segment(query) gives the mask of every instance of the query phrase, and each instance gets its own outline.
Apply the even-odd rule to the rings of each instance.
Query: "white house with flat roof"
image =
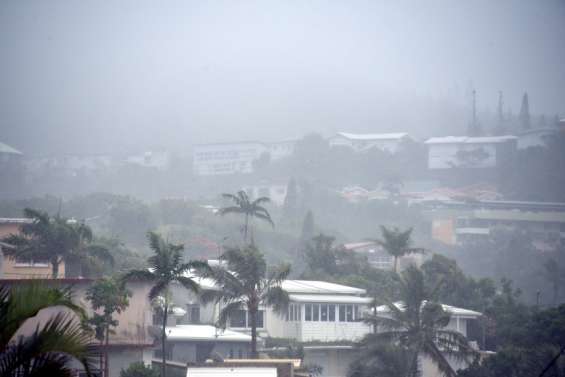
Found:
[[[473,168],[496,168],[509,155],[515,151],[517,138],[516,136],[476,137],[454,136],[449,136],[445,137],[433,137],[424,142],[428,148],[428,169]]]
[[[372,134],[358,134],[342,132],[338,132],[328,140],[330,147],[347,147],[359,152],[366,151],[370,149],[375,148],[391,153],[396,153],[399,149],[401,144],[405,141],[410,139],[407,133],[394,133]]]
[[[193,153],[193,169],[195,174],[204,176],[233,174],[240,173],[252,173],[254,169],[253,163],[257,160],[264,154],[268,155],[270,160],[277,160],[292,155],[294,149],[295,141],[291,140],[277,142],[243,141],[239,142],[217,143],[195,145]]]

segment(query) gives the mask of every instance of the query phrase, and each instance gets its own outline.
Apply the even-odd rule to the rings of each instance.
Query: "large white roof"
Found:
[[[478,144],[501,143],[506,142],[511,140],[515,140],[518,138],[515,136],[508,135],[506,136],[478,137],[455,136],[437,137],[432,137],[425,141],[425,144],[463,144],[461,143],[470,144]]]
[[[407,133],[394,133],[372,134],[357,134],[342,132],[338,132],[336,136],[341,136],[348,139],[355,140],[362,140],[366,141],[377,140],[386,140],[401,139],[407,136]]]
[[[282,288],[289,293],[320,294],[347,295],[362,295],[367,292],[363,289],[321,281],[297,280],[285,280],[282,284]]]
[[[227,330],[222,330],[210,325],[176,325],[178,326],[166,327],[167,339],[173,341],[208,341],[241,342],[251,342],[251,336],[246,334],[226,329]]]
[[[463,317],[475,318],[481,316],[482,313],[468,309],[460,308],[448,305],[442,304],[443,310],[449,313],[454,316]],[[382,305],[377,307],[377,313],[386,313],[390,312],[390,308],[386,305]],[[401,310],[404,310],[404,302],[395,302],[394,305]]]
[[[372,298],[349,295],[323,295],[293,294],[289,295],[291,301],[296,302],[311,302],[316,303],[355,304],[368,304],[372,302]]]

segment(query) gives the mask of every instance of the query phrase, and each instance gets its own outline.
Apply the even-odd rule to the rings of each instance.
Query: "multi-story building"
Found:
[[[330,138],[329,143],[330,147],[336,147],[338,146],[350,148],[358,152],[366,151],[375,148],[391,153],[396,153],[404,142],[411,139],[410,138],[407,133],[395,133],[373,134],[356,134],[343,132],[339,132]]]
[[[426,215],[430,219],[431,225],[432,238],[452,245],[463,242],[488,237],[495,228],[517,229],[529,231],[537,245],[544,248],[555,248],[565,244],[565,203],[503,201],[473,201],[465,202],[448,200],[446,201],[438,201],[420,202]]]
[[[271,160],[277,160],[291,155],[294,150],[295,141],[287,141],[267,143],[256,141],[243,141],[241,142],[204,144],[195,145],[193,155],[193,167],[195,175],[204,175],[202,176],[242,173],[250,173],[254,171],[254,163],[263,156],[268,156],[267,158]]]

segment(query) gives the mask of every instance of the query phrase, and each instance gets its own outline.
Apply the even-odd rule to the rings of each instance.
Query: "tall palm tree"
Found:
[[[450,314],[444,310],[441,304],[430,300],[435,294],[425,286],[423,272],[415,267],[410,265],[402,274],[400,293],[403,301],[399,303],[388,302],[386,306],[371,316],[366,320],[378,327],[378,332],[374,334],[367,334],[360,344],[366,351],[381,345],[392,345],[398,347],[411,356],[407,376],[416,376],[419,372],[418,358],[425,355],[435,364],[442,375],[449,377],[455,377],[456,373],[446,359],[447,355],[457,360],[470,362],[476,354],[463,334],[457,331],[445,329],[450,319]]]
[[[421,253],[425,251],[424,249],[411,247],[412,242],[411,237],[413,229],[412,228],[402,231],[395,227],[389,229],[384,226],[380,226],[382,239],[374,239],[370,240],[385,248],[383,249],[394,258],[393,269],[394,272],[398,272],[398,259],[403,256],[414,253]]]
[[[163,311],[161,331],[162,361],[162,377],[166,377],[166,326],[170,307],[169,292],[170,286],[174,283],[178,283],[188,290],[195,293],[199,292],[199,285],[189,276],[191,271],[198,271],[203,273],[208,271],[208,266],[205,262],[195,261],[184,262],[182,254],[184,246],[165,242],[161,236],[153,232],[148,232],[149,245],[154,254],[148,258],[149,269],[135,270],[131,270],[124,275],[123,279],[130,280],[144,281],[153,283],[148,296],[152,301],[159,297],[163,297]]]
[[[555,259],[551,258],[545,262],[543,266],[544,270],[543,271],[545,279],[551,284],[553,293],[552,304],[556,307],[558,300],[561,286],[565,281],[565,277],[564,275],[565,271],[559,264]]]
[[[220,265],[211,267],[210,277],[214,280],[219,289],[204,291],[201,300],[205,303],[212,302],[221,303],[223,307],[219,316],[218,325],[223,328],[227,326],[229,319],[242,310],[247,310],[251,329],[252,342],[251,347],[252,358],[257,357],[257,320],[260,306],[271,307],[278,313],[283,313],[287,310],[289,301],[288,293],[282,289],[281,284],[287,277],[290,271],[290,266],[285,264],[279,266],[267,272],[267,266],[263,254],[253,245],[249,245],[242,249],[234,248],[226,250],[221,259],[226,262],[225,266]]]
[[[22,225],[20,234],[11,234],[2,240],[13,247],[3,247],[5,254],[13,257],[17,257],[27,260],[46,260],[52,265],[52,278],[57,278],[59,274],[59,266],[64,261],[80,261],[95,258],[113,263],[113,258],[105,248],[91,244],[93,238],[91,229],[84,224],[77,224],[59,216],[53,217],[42,211],[26,208],[23,215],[31,221]]]
[[[234,205],[226,207],[220,209],[218,213],[223,216],[224,215],[232,213],[244,215],[244,224],[243,228],[244,238],[244,242],[247,242],[248,238],[249,222],[251,218],[258,218],[269,223],[274,227],[274,224],[268,211],[262,204],[271,202],[269,197],[260,197],[252,201],[250,199],[245,191],[241,190],[235,194],[223,193],[222,197],[231,201],[235,204]]]
[[[73,376],[73,371],[69,368],[69,364],[73,359],[80,362],[89,374],[93,356],[92,350],[89,346],[90,337],[88,333],[84,332],[79,322],[74,314],[84,318],[84,311],[72,302],[70,290],[45,287],[38,284],[28,284],[10,288],[4,286],[0,287],[0,375],[8,377],[55,376]],[[69,308],[71,312],[55,314],[43,324],[37,326],[30,335],[22,335],[19,331],[24,322],[36,316],[41,310],[55,306]]]

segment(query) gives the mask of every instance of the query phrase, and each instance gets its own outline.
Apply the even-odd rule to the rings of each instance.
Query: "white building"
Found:
[[[281,184],[265,182],[261,182],[259,183],[245,186],[243,189],[252,200],[261,197],[268,197],[274,205],[279,206],[283,205],[286,197],[287,191],[287,184]]]
[[[330,147],[334,147],[341,146],[348,147],[358,152],[366,151],[370,149],[375,148],[391,153],[396,153],[399,149],[402,143],[410,139],[407,133],[396,133],[374,134],[356,134],[343,132],[339,132],[328,140]]]
[[[193,167],[195,175],[219,175],[241,173],[250,173],[254,171],[253,163],[264,155],[271,160],[275,160],[289,156],[293,153],[295,141],[286,141],[269,143],[265,143],[257,141],[244,141],[241,142],[205,144],[195,145],[193,155]]]
[[[518,133],[517,146],[518,149],[526,149],[532,147],[543,147],[547,146],[547,142],[557,134],[558,130],[557,128],[547,127],[542,127],[544,128],[539,128],[527,130]]]
[[[435,137],[428,139],[425,143],[428,147],[428,169],[469,168],[495,168],[516,149],[516,143],[517,137],[513,136],[481,137],[472,137],[449,136],[445,137]]]

